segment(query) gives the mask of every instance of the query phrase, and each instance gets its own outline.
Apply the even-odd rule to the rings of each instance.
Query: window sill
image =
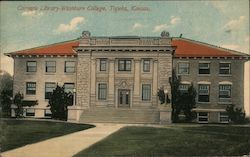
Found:
[[[26,75],[32,75],[36,74],[36,72],[25,72]]]
[[[198,76],[204,77],[211,76],[211,74],[198,74]]]
[[[55,72],[46,72],[45,75],[55,75],[57,73]]]
[[[232,104],[232,102],[231,101],[227,102],[225,102],[219,101],[218,104],[221,105],[225,105]]]
[[[176,75],[187,76],[191,74],[189,74],[178,74]]]
[[[211,102],[199,102],[199,101],[196,103],[203,104],[211,104]]]
[[[75,72],[64,72],[65,75],[71,75],[75,74]]]
[[[233,75],[231,74],[219,74],[219,77],[231,77]]]

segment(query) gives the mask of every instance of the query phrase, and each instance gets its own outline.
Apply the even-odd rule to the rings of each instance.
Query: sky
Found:
[[[182,37],[191,39],[234,50],[249,54],[249,0],[232,1],[228,0],[206,1],[192,1],[187,1],[100,1],[40,1],[36,2],[28,1],[23,2],[19,1],[14,2],[8,1],[0,1],[0,14],[1,30],[0,28],[1,54],[1,69],[13,74],[13,60],[2,54],[20,50],[60,42],[75,39],[81,36],[82,31],[90,31],[92,36],[154,36],[158,37],[163,30],[170,32],[170,37],[179,37],[182,33]]]

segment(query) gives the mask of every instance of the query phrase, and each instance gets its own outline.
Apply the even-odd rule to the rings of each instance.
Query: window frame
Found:
[[[118,71],[131,71],[132,69],[132,60],[130,59],[118,59]],[[123,69],[121,66],[121,62],[125,62],[123,64]]]
[[[107,94],[108,96],[107,91],[108,93],[107,87],[107,83],[98,83],[98,100],[107,100]],[[103,86],[105,87],[102,87]],[[102,93],[103,92],[105,93]]]
[[[218,115],[219,113],[218,119],[219,117],[219,122],[222,123],[229,123],[229,117],[227,113],[226,112],[219,112]],[[221,119],[225,118],[228,120],[225,121]],[[223,113],[224,115],[221,114]]]
[[[55,82],[45,82],[45,91],[44,89],[45,94],[45,96],[44,94],[45,99],[50,99],[51,95],[47,94],[49,93],[52,94],[53,92],[53,91],[56,87],[57,86]],[[48,92],[46,86],[47,85],[49,84],[54,84],[55,87],[54,87],[52,91]],[[52,89],[51,86],[50,89]]]
[[[210,84],[198,84],[198,102],[202,103],[206,103],[210,102]],[[207,94],[201,93],[201,91],[200,87],[202,86],[207,86],[208,88],[209,89],[205,89],[207,90]],[[205,96],[203,97],[207,96],[209,98],[205,98],[209,100],[207,101],[202,101],[200,100],[204,98],[201,97],[199,96]],[[202,90],[205,91],[203,88]]]
[[[36,87],[36,82],[26,82],[26,95],[36,95]],[[34,84],[35,86],[33,87],[28,87],[28,84]],[[27,88],[34,88],[35,90],[31,90]],[[33,91],[35,92],[30,92]]]
[[[231,75],[231,63],[227,62],[220,62],[219,65],[219,74],[222,75]],[[222,67],[222,64],[227,64],[230,66],[226,67]],[[222,73],[223,70],[228,70],[228,73]]]
[[[209,112],[198,112],[197,115],[198,113],[197,118],[198,123],[208,123],[209,121]],[[202,121],[199,119],[203,118],[201,119],[208,119],[205,121],[202,120]],[[207,115],[200,115],[200,113],[204,113]]]
[[[143,59],[143,72],[150,72],[151,67],[151,63],[150,59]]]
[[[100,63],[99,67],[99,71],[107,71],[107,59],[103,59],[105,58],[99,60],[101,61],[98,63]],[[106,66],[104,67],[106,68],[102,69],[103,68],[102,65]],[[104,63],[103,64],[103,62],[104,62]]]
[[[151,84],[142,84],[142,91],[141,100],[144,101],[151,101],[151,99],[152,95],[151,97],[152,91]]]
[[[55,73],[56,71],[56,61],[46,61],[45,64],[45,72],[48,73]],[[54,66],[48,65],[48,63],[54,63]],[[54,70],[47,70],[51,68]]]
[[[74,93],[75,85],[75,83],[64,83],[63,88],[64,86],[64,91],[67,93],[71,92],[69,93],[73,94]],[[66,90],[65,86],[66,87],[65,85],[73,85],[73,88],[67,88]],[[68,92],[67,90],[68,90],[70,91]],[[69,90],[72,89],[71,91]]]
[[[219,84],[219,98],[222,99],[231,99],[232,97],[232,85],[230,84]],[[228,97],[223,97],[223,95],[221,95],[221,91],[222,93],[224,91],[229,91],[229,92],[228,96],[229,95]],[[229,90],[227,89],[222,89],[220,88],[224,86],[227,86],[231,88]]]
[[[179,87],[179,91],[183,94],[188,94],[188,90],[191,84],[187,83],[180,83]],[[187,90],[185,87],[185,89],[180,87],[184,87],[182,86],[187,86]]]
[[[178,74],[183,75],[188,75],[190,71],[190,63],[188,62],[179,62],[178,65]],[[182,70],[179,69],[187,69],[187,72],[183,72]],[[187,66],[188,67],[183,66],[185,67],[181,66],[183,67],[179,66],[182,64],[184,65],[185,63]]]
[[[65,73],[75,73],[76,69],[76,62],[74,61],[65,61],[64,70]],[[67,66],[67,63],[71,63],[69,62],[74,63],[74,66]],[[73,71],[69,71],[68,69],[73,69]]]
[[[206,62],[200,62],[199,65],[198,74],[203,75],[209,75],[211,73],[210,68],[210,63]],[[202,64],[206,64],[209,66],[205,67],[201,67]],[[205,70],[203,71],[207,70],[207,72],[201,72],[201,70]]]
[[[34,117],[35,115],[35,109],[33,108],[24,108],[25,116],[28,117]],[[32,110],[34,112],[27,112],[31,110]]]
[[[26,61],[26,72],[37,72],[37,61]],[[35,63],[35,66],[33,66],[27,65],[30,63]],[[29,69],[33,67],[35,67],[34,70],[30,70],[32,69]]]

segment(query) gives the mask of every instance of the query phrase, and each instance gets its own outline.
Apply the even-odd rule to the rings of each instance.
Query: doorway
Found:
[[[130,90],[124,89],[120,90],[118,90],[118,94],[119,98],[118,105],[120,107],[130,107]]]

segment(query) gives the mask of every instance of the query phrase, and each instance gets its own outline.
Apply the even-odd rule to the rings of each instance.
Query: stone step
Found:
[[[84,111],[83,112],[80,118],[80,122],[106,122],[125,123],[159,123],[159,111],[156,109],[130,109],[124,108],[126,109],[104,108],[92,108]]]

